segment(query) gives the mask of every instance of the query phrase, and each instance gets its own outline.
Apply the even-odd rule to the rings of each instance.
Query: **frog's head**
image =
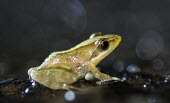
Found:
[[[95,33],[91,35],[89,39],[83,42],[82,42],[73,48],[70,49],[70,51],[76,51],[76,54],[80,53],[77,51],[81,51],[81,54],[83,54],[84,58],[89,61],[90,61],[95,65],[96,65],[104,58],[109,54],[118,46],[121,41],[121,36],[117,35],[113,35],[111,34],[107,35],[103,35],[100,33]],[[85,55],[87,56],[84,56]]]
[[[118,46],[121,41],[121,36],[117,35],[110,35],[112,34],[107,35],[103,35],[100,33],[95,33],[91,35],[90,38],[94,43],[94,45],[95,47],[91,57],[91,61],[92,61],[94,65],[96,65],[109,54]]]

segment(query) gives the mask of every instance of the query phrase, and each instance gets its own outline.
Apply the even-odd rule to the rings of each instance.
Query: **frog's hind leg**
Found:
[[[51,69],[41,70],[37,70],[37,68],[31,68],[28,72],[29,76],[30,74],[31,79],[32,79],[38,82],[43,85],[52,89],[65,89],[69,90],[71,88],[75,89],[73,88],[75,87],[69,86],[73,83],[78,80],[78,75],[73,71],[69,69],[61,68]]]

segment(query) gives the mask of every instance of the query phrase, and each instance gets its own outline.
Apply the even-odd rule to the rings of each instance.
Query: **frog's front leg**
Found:
[[[70,85],[73,83],[78,80],[78,75],[73,71],[69,69],[61,68],[51,69],[37,70],[37,66],[36,68],[33,68],[29,69],[28,74],[31,78],[32,79],[43,85],[52,89],[65,89],[69,90],[71,88],[75,89],[74,88],[74,87]]]
[[[122,80],[116,77],[112,77],[106,74],[102,73],[93,65],[90,66],[90,71],[92,72],[95,77],[96,78],[102,81],[108,81],[113,80],[118,81],[122,81]]]

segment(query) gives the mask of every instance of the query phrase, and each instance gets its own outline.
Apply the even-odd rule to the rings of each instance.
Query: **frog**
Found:
[[[71,85],[79,80],[84,78],[86,74],[90,72],[93,73],[94,77],[99,80],[102,81],[110,81],[112,80],[119,81],[120,79],[116,77],[112,77],[107,74],[100,72],[96,67],[100,62],[102,60],[107,56],[118,46],[121,41],[121,36],[120,36],[116,34],[107,34],[105,35],[100,32],[96,32],[98,33],[93,33],[88,39],[84,41],[72,48],[67,50],[54,52],[49,55],[40,66],[30,68],[28,71],[28,74],[31,79],[49,88],[54,89],[62,89],[69,90],[75,87]]]

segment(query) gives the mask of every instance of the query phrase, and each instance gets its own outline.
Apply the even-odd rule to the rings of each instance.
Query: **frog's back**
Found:
[[[53,69],[62,67],[63,68],[69,69],[76,68],[76,67],[78,64],[82,64],[84,61],[77,52],[63,51],[61,52],[54,52],[49,55],[50,56],[46,58],[44,62],[43,62],[39,68],[40,69]]]
[[[99,39],[96,38],[94,39],[89,39],[68,50],[56,52],[51,53],[49,56],[42,64],[39,68],[40,69],[48,69],[60,67],[68,69],[75,69],[80,66],[86,64],[84,63],[90,62],[90,58],[92,54],[96,47],[94,44],[94,41]]]

